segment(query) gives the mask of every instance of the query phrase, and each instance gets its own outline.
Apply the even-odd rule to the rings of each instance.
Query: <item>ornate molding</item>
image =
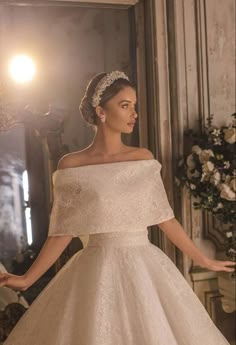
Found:
[[[223,231],[222,230],[222,226],[223,226],[214,216],[207,212],[203,212],[203,223],[204,227],[203,228],[203,232],[204,238],[209,239],[213,242],[218,250],[225,250],[225,235]]]
[[[140,1],[138,0],[84,0],[55,0],[53,1],[47,0],[1,0],[1,4],[11,5],[24,6],[73,6],[83,6],[83,7],[91,5],[103,5],[108,6],[113,5],[121,7],[125,7],[125,8],[136,5]]]

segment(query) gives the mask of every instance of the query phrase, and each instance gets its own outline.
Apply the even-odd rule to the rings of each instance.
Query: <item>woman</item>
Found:
[[[147,236],[147,226],[158,224],[170,240],[200,266],[215,271],[233,272],[233,262],[213,260],[206,257],[193,243],[175,218],[166,196],[160,174],[161,165],[147,149],[127,146],[121,141],[121,133],[132,133],[138,115],[135,110],[136,102],[136,93],[127,76],[122,71],[98,74],[89,84],[80,106],[80,110],[85,120],[96,127],[96,134],[91,145],[82,151],[68,154],[59,161],[58,169],[54,174],[54,202],[50,220],[49,236],[39,256],[29,270],[22,276],[4,274],[0,276],[0,286],[6,286],[24,290],[33,284],[55,262],[74,236],[90,234],[87,247],[73,256],[34,302],[10,335],[5,345],[156,345],[228,345],[227,341],[214,325],[201,303],[171,260],[158,248],[149,242]]]

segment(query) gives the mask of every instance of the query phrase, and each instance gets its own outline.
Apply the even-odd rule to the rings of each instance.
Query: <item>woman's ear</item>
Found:
[[[101,121],[101,122],[105,122],[106,118],[105,111],[101,106],[97,106],[95,110],[97,115]]]
[[[101,106],[97,106],[95,109],[96,113],[100,118],[105,116],[105,111]]]

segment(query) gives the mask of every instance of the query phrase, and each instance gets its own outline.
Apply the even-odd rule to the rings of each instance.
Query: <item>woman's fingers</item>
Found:
[[[236,264],[235,262],[231,261],[212,260],[210,260],[207,268],[214,271],[220,271],[233,272],[235,269],[235,267],[231,267],[231,266],[235,266]]]
[[[236,264],[236,262],[232,261],[224,261],[225,265],[235,266]]]

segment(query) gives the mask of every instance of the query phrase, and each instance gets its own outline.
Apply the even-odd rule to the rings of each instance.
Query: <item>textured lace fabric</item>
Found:
[[[24,315],[13,331],[4,345],[230,345],[216,327],[201,303],[172,261],[158,248],[148,241],[147,232],[138,227],[138,231],[106,233],[90,234],[88,246],[73,256],[43,291]]]
[[[49,235],[69,235],[76,236],[94,233],[103,233],[115,231],[123,232],[138,228],[143,229],[151,225],[157,224],[174,217],[173,211],[169,204],[160,174],[161,164],[155,159],[143,160],[111,163],[83,166],[75,168],[70,168],[56,171],[53,176],[54,186],[54,201],[50,219]]]

